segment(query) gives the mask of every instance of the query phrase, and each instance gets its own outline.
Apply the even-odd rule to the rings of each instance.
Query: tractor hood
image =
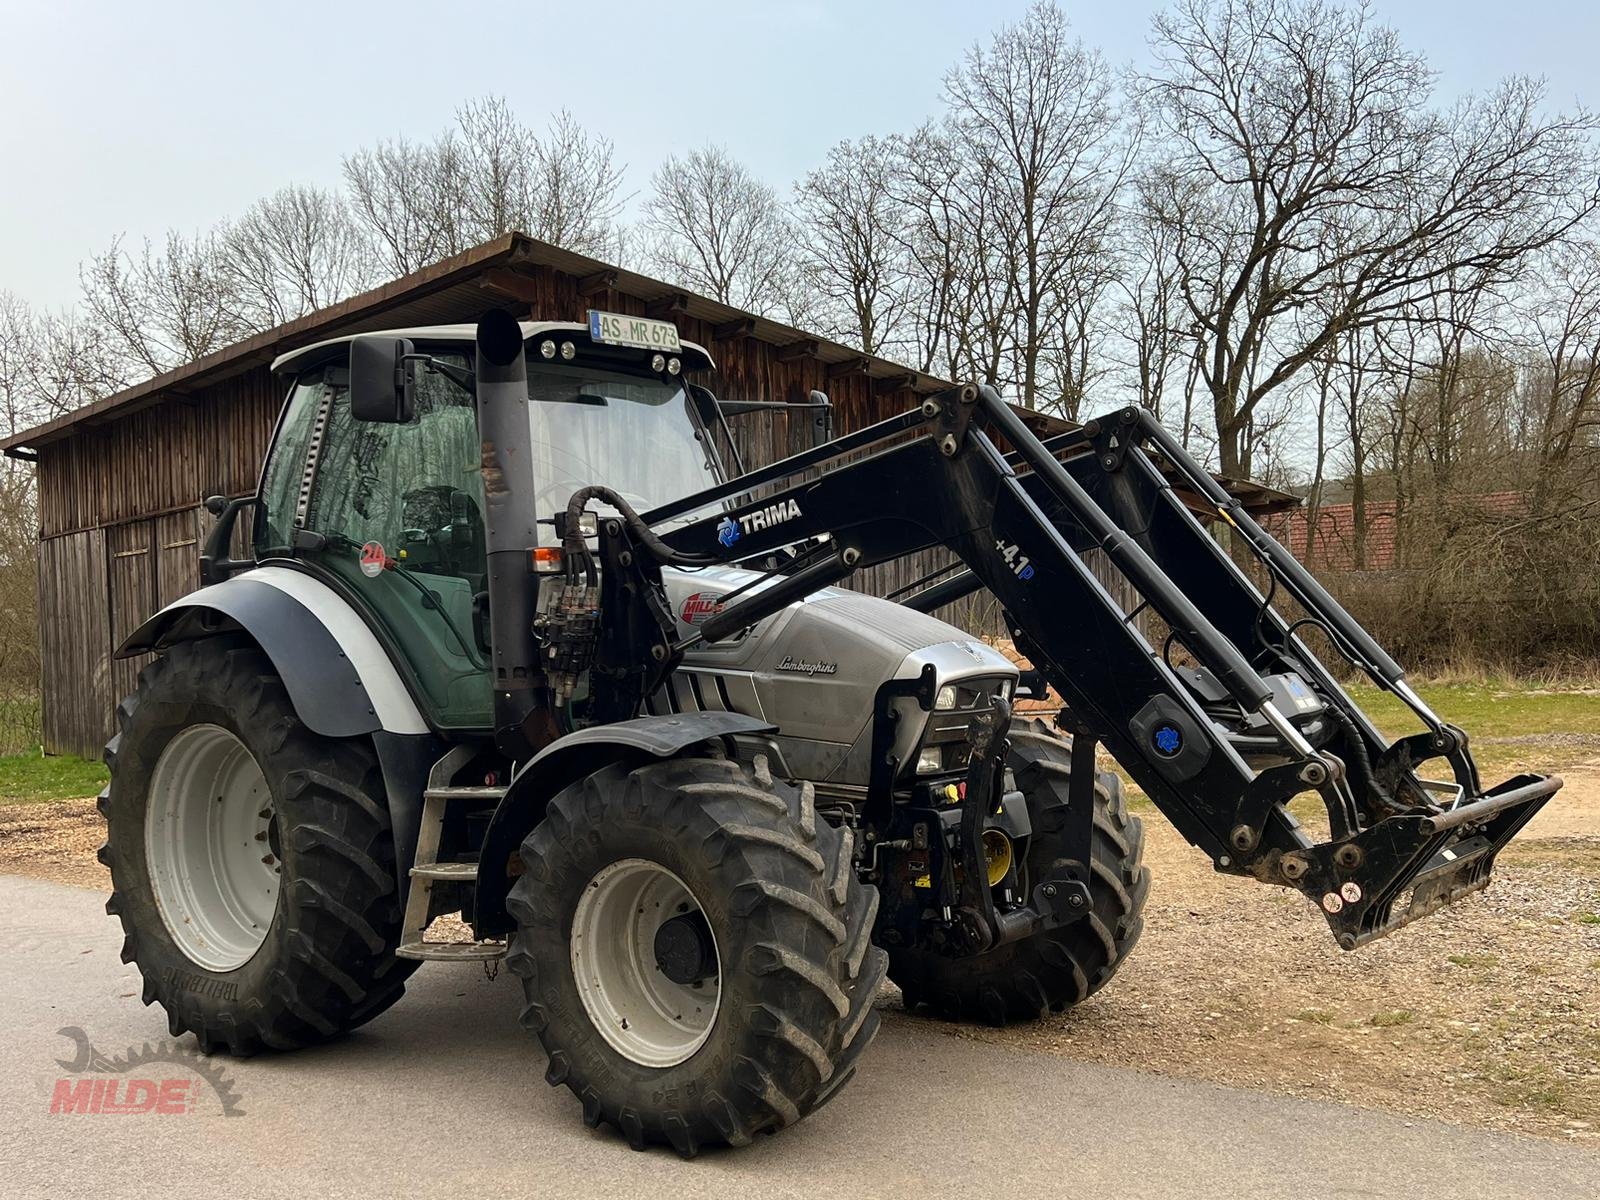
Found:
[[[780,727],[775,743],[789,775],[821,781],[865,785],[871,717],[877,689],[888,679],[916,678],[927,664],[934,667],[939,685],[974,678],[1015,680],[1018,671],[1005,656],[952,625],[885,600],[840,588],[826,588],[759,622],[740,638],[692,649],[670,683],[673,695],[657,697],[659,703],[679,710],[728,709],[764,719]],[[721,608],[723,595],[762,578],[757,573],[731,568],[711,568],[690,572],[665,570],[663,576],[682,637]],[[925,719],[904,719],[896,752],[902,762],[920,739]],[[911,700],[906,717],[924,716]]]

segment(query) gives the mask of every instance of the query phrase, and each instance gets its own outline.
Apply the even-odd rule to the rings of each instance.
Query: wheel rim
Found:
[[[249,961],[266,939],[277,907],[281,868],[274,805],[263,773],[248,749],[232,732],[211,723],[184,728],[163,750],[152,773],[146,816],[146,856],[158,908],[175,943],[195,964],[212,971],[229,971]]]
[[[574,915],[570,948],[573,975],[589,1019],[613,1048],[636,1064],[663,1069],[688,1060],[708,1039],[721,1003],[720,951],[713,932],[710,938],[715,970],[695,983],[675,983],[656,962],[656,938],[663,924],[680,916],[706,915],[691,891],[675,873],[650,860],[627,858],[598,871],[585,888]]]

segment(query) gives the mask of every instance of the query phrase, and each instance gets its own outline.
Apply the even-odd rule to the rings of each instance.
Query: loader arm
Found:
[[[1147,414],[1131,408],[1043,444],[990,387],[969,385],[928,398],[921,408],[634,518],[602,524],[607,579],[643,576],[607,586],[601,608],[649,588],[661,565],[748,562],[806,541],[810,545],[766,587],[738,599],[678,643],[670,621],[660,621],[637,642],[638,621],[625,623],[636,644],[602,646],[602,660],[655,663],[641,695],[697,641],[718,641],[858,569],[942,545],[959,557],[964,573],[929,586],[910,606],[924,609],[981,586],[997,596],[1018,644],[1066,701],[1068,727],[1103,744],[1186,839],[1209,855],[1219,870],[1297,888],[1321,907],[1340,945],[1349,950],[1485,885],[1498,851],[1562,784],[1556,777],[1525,775],[1483,791],[1464,734],[1434,715],[1406,684],[1400,666]],[[1343,657],[1412,706],[1425,731],[1390,745],[1299,635],[1317,627]],[[1272,584],[1265,596],[1196,517],[1196,508],[1227,523],[1240,551],[1258,558]],[[1141,598],[1134,612],[1125,612],[1081,555],[1098,547]],[[1329,838],[1314,842],[1285,806],[1303,793],[1317,793],[1328,814]],[[1422,780],[1414,767],[1437,756],[1451,763],[1453,786]],[[1148,641],[1134,618],[1146,608],[1171,631],[1160,648]],[[1292,622],[1270,604],[1280,589],[1306,614]],[[1172,649],[1181,648],[1192,664],[1173,665]]]

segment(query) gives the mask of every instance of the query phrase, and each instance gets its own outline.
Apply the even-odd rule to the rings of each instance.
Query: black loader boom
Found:
[[[923,612],[986,587],[1002,605],[1017,644],[1066,701],[1061,723],[1074,734],[1074,787],[1092,787],[1094,746],[1102,743],[1182,834],[1211,857],[1218,870],[1297,888],[1319,905],[1340,945],[1350,950],[1486,885],[1497,852],[1562,785],[1555,776],[1521,775],[1485,790],[1463,732],[1438,717],[1406,683],[1402,669],[1314,578],[1142,409],[1128,408],[1041,442],[989,386],[967,385],[927,398],[920,408],[641,515],[598,487],[575,496],[564,521],[569,571],[588,558],[578,513],[590,498],[610,502],[623,516],[600,521],[603,630],[595,654],[598,712],[615,721],[634,716],[689,647],[735,636],[762,618],[858,570],[937,546],[953,552],[960,564],[902,602]],[[1002,702],[995,721],[973,729],[969,775],[946,848],[881,788],[867,800],[866,842],[925,861],[954,945],[978,950],[1068,921],[1087,904],[1087,877],[1034,880],[1023,905],[998,913],[983,881],[977,826],[999,801],[1008,710]],[[659,596],[661,568],[764,563],[767,577],[681,639]],[[1424,729],[1391,744],[1381,735],[1307,643],[1312,629],[1352,666],[1406,702]],[[1133,613],[1114,600],[1081,555],[1099,548],[1140,597]],[[1316,842],[1288,811],[1289,801],[1314,792],[1327,810],[1329,837]],[[1196,513],[1224,523],[1234,552],[1258,561],[1270,582],[1264,595]],[[1134,619],[1146,610],[1171,632],[1158,648]],[[1425,779],[1416,770],[1426,760],[1444,760],[1451,781]],[[1281,593],[1303,613],[1291,621],[1271,603]],[[917,689],[893,680],[884,691],[902,696]],[[1082,839],[1093,804],[1083,804]]]

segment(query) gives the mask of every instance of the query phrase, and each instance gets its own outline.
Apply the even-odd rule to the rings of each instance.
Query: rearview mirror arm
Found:
[[[402,356],[400,370],[406,370],[408,364],[423,363],[461,388],[469,397],[475,395],[475,375],[473,371],[427,354],[419,353],[412,353]]]

